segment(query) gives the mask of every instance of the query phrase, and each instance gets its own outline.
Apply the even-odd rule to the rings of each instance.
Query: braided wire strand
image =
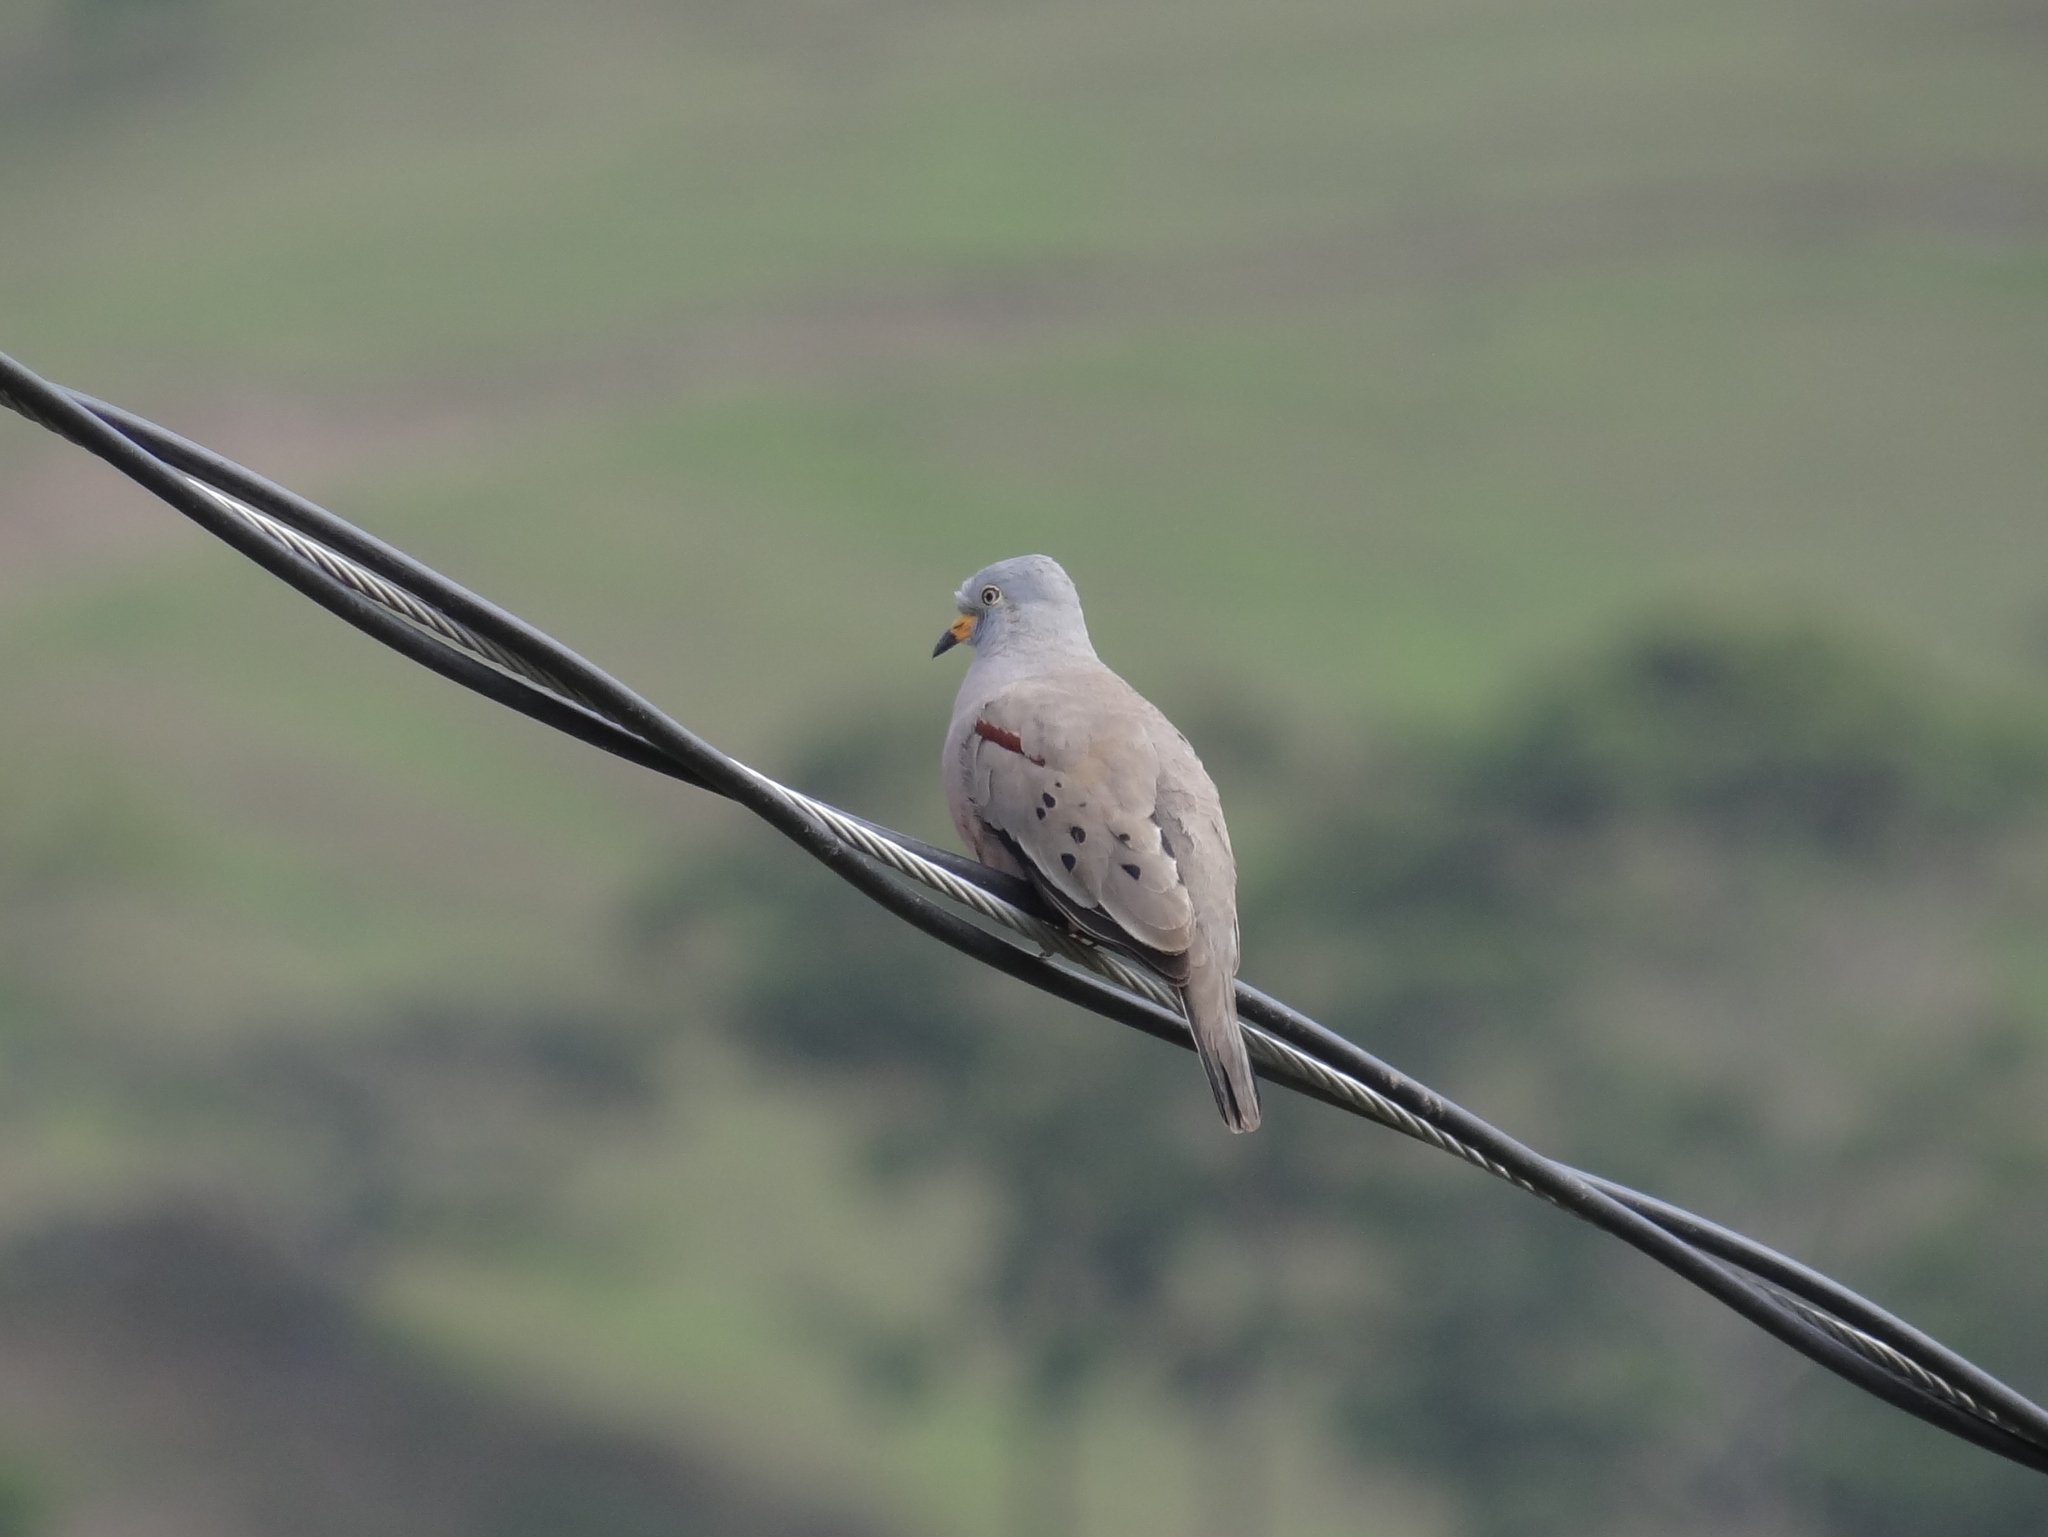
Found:
[[[294,554],[432,638],[454,646],[509,675],[535,685],[588,709],[597,707],[561,678],[450,617],[444,611],[340,552],[188,472],[174,471],[190,487]]]
[[[1971,1415],[2004,1429],[2005,1423],[1997,1413],[1960,1388],[1882,1340],[1785,1289],[1767,1284],[1767,1289],[1780,1300],[1853,1349],[1897,1375],[1905,1377]]]

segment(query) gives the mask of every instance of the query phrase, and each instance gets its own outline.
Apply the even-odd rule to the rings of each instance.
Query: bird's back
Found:
[[[1234,860],[1217,790],[1189,742],[1154,705],[1093,656],[1027,656],[978,656],[963,682],[945,745],[945,786],[949,808],[965,842],[984,863],[1029,877],[1088,931],[1129,945],[1180,984],[1193,1033],[1225,1119],[1246,1131],[1258,1123],[1257,1096],[1235,1016],[1234,982],[1239,952]]]

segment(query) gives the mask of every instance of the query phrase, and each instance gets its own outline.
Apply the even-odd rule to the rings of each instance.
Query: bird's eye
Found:
[[[1001,599],[1002,595],[1001,590],[992,584],[981,589],[980,600],[985,606],[992,605]]]

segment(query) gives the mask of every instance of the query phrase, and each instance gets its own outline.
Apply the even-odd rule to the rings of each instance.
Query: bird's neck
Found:
[[[1062,643],[1036,643],[1035,638],[1012,633],[996,645],[979,645],[963,677],[955,703],[955,716],[979,708],[981,704],[1014,684],[1039,678],[1051,673],[1069,673],[1077,669],[1096,668],[1103,666],[1084,637],[1078,646],[1069,641]]]
[[[1057,667],[1099,663],[1084,626],[1075,622],[1055,628],[1013,623],[978,641],[972,669],[980,672],[1022,675]]]

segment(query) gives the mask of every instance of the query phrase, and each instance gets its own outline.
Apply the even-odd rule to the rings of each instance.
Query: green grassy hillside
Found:
[[[244,0],[25,0],[0,12],[0,349],[279,477],[563,637],[719,743],[776,767],[849,718],[880,711],[937,741],[957,669],[924,659],[959,578],[993,557],[1046,549],[1077,575],[1102,652],[1172,711],[1227,693],[1259,698],[1302,739],[1464,728],[1618,626],[1669,609],[1820,616],[1972,688],[2030,698],[2048,655],[2048,24],[2023,0],[1797,0],[1781,3],[941,4],[270,5]],[[374,1303],[407,1336],[634,1431],[686,1439],[890,1521],[990,1530],[1008,1399],[994,1361],[938,1419],[891,1421],[848,1385],[811,1279],[825,1274],[902,1311],[958,1259],[958,1214],[887,1206],[854,1173],[860,1118],[830,1093],[769,1082],[714,1042],[648,1056],[661,1111],[524,1119],[517,1086],[451,1102],[451,1188],[510,1203],[497,1223],[436,1208],[365,1228],[359,1159],[279,1118],[251,1063],[382,1044],[419,1014],[636,1020],[701,1012],[623,955],[620,912],[650,873],[738,827],[720,807],[518,723],[375,650],[59,443],[0,420],[0,1012],[22,1087],[0,1189],[7,1230],[194,1195],[250,1205],[282,1224],[375,1232]],[[1086,1488],[1099,1530],[1184,1530],[1187,1429],[1134,1384],[1102,1410]],[[1286,1531],[1356,1530],[1361,1492],[1312,1453]],[[1427,1528],[1434,1496],[1392,1473],[1368,1492],[1390,1531]],[[1289,829],[1285,805],[1239,823],[1248,870]],[[904,819],[943,836],[934,775]]]

